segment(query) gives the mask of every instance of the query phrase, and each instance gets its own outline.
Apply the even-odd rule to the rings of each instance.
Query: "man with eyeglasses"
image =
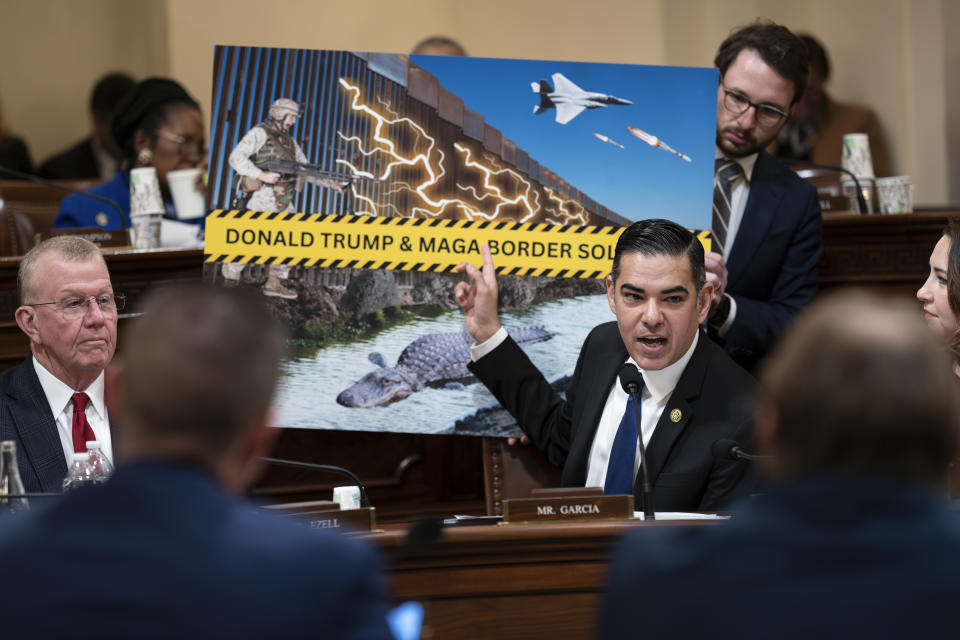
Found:
[[[705,255],[708,278],[716,287],[708,319],[709,334],[741,365],[752,370],[773,345],[794,315],[813,299],[817,286],[817,268],[822,249],[822,228],[819,203],[815,189],[764,150],[786,122],[792,106],[803,93],[808,75],[807,51],[802,41],[785,27],[766,21],[760,21],[734,31],[721,45],[714,61],[721,74],[718,88],[716,158],[713,207],[713,250]]]
[[[250,129],[229,154],[229,163],[237,175],[237,199],[231,204],[234,208],[265,212],[290,211],[300,186],[298,178],[261,169],[257,165],[269,160],[285,160],[308,164],[308,160],[290,132],[301,114],[300,106],[295,100],[280,98],[274,101],[269,111],[269,118]],[[268,270],[268,279],[263,290],[264,295],[296,300],[297,292],[282,285],[289,275],[289,265],[271,265]],[[244,267],[243,263],[223,263],[222,272],[228,285],[237,285]],[[336,181],[322,178],[307,178],[311,183],[342,193],[345,185]]]
[[[32,355],[21,364],[0,374],[0,440],[16,441],[19,470],[27,492],[59,492],[73,453],[86,451],[86,441],[98,440],[108,458],[112,460],[111,429],[104,402],[104,371],[113,357],[116,341],[118,312],[123,308],[124,296],[114,293],[107,268],[99,249],[89,241],[73,236],[55,236],[34,247],[22,259],[18,274],[19,307],[14,314],[17,324],[30,340]]]

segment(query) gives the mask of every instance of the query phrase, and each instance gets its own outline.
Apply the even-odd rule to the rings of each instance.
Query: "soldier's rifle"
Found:
[[[384,180],[367,176],[328,171],[317,165],[306,163],[300,163],[295,161],[283,159],[269,159],[254,164],[262,170],[277,173],[286,179],[293,177],[300,177],[320,179],[325,179],[344,184],[349,188],[355,181],[384,182]]]

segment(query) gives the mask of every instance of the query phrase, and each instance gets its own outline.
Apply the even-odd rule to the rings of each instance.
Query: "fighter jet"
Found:
[[[612,105],[633,105],[631,101],[596,92],[584,91],[560,73],[555,73],[551,75],[554,85],[552,89],[546,80],[531,83],[532,91],[540,95],[540,104],[535,106],[533,110],[533,114],[540,114],[551,108],[556,108],[556,123],[565,124],[577,116],[585,109],[593,109]]]

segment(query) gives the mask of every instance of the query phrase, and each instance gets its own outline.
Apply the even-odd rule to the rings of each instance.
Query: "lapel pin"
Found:
[[[670,419],[673,423],[677,423],[682,419],[682,414],[680,410],[675,408],[670,413]]]

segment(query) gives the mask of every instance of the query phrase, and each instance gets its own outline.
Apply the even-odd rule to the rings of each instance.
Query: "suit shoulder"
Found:
[[[779,182],[789,189],[797,190],[816,197],[816,189],[811,183],[801,177],[784,163],[764,150],[760,150],[758,158],[757,165],[761,172],[761,176],[754,176]]]
[[[701,334],[700,339],[706,342],[705,348],[709,354],[709,365],[707,369],[707,378],[722,381],[724,387],[728,389],[738,389],[746,392],[755,393],[757,386],[757,382],[753,375],[735,361],[720,347],[708,337]]]

